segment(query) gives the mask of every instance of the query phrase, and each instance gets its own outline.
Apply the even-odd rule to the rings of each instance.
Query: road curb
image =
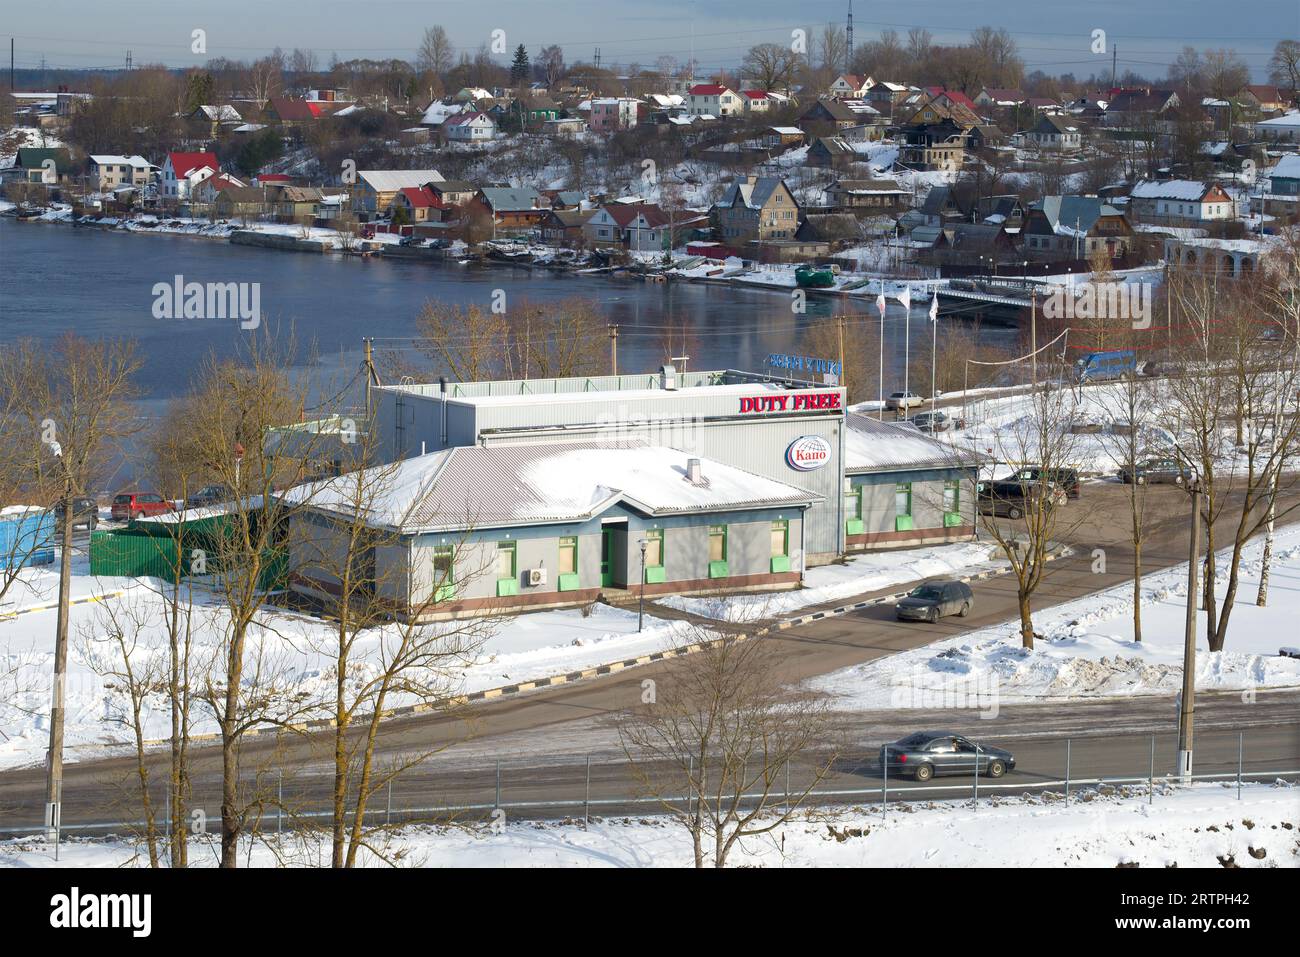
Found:
[[[455,696],[439,702],[425,702],[383,710],[380,720],[426,713],[439,709],[498,699],[544,688],[574,683],[611,674],[658,661],[689,656],[724,643],[762,637],[814,622],[837,617],[866,608],[899,600],[910,592],[910,588],[858,602],[779,621],[745,634],[727,636],[706,642],[700,642],[556,675],[523,681]],[[337,727],[334,718],[323,718],[283,725],[290,730],[303,733]],[[981,581],[1008,574],[1010,568],[988,570],[956,579],[964,582]],[[188,736],[188,742],[220,741],[220,732],[206,732]],[[1072,554],[1070,546],[1059,546],[1046,556],[1047,562]],[[243,731],[242,737],[276,733],[281,727]],[[79,747],[129,747],[130,742],[115,743],[91,743]],[[170,744],[170,738],[143,741],[143,747],[153,747]],[[355,716],[351,723],[353,727],[371,720],[372,714]]]

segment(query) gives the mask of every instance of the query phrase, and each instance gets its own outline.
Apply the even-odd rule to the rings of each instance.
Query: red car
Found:
[[[111,518],[116,521],[124,521],[138,519],[142,517],[168,513],[174,510],[172,503],[155,493],[120,493],[114,497],[111,507]]]

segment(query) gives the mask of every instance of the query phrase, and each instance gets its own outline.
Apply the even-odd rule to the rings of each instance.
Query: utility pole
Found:
[[[848,9],[846,31],[846,44],[845,67],[846,74],[851,71],[854,46],[854,36],[853,19],[852,0],[848,0]]]
[[[1117,52],[1117,44],[1112,44],[1112,90],[1115,90],[1116,78]]]
[[[618,326],[614,323],[608,323],[608,331],[610,342],[610,352],[611,374],[617,376],[618,372],[617,346],[618,340]]]
[[[1178,767],[1181,784],[1190,784],[1192,779],[1192,766],[1194,710],[1197,609],[1197,574],[1200,531],[1199,482],[1193,480],[1189,485],[1191,508],[1191,519],[1189,543],[1189,562],[1185,620],[1183,675],[1179,719]]]
[[[846,389],[845,396],[847,402],[847,382],[844,363],[844,333],[845,317],[841,315],[837,317],[839,365],[839,384]]]
[[[62,528],[59,594],[56,624],[56,639],[47,766],[45,827],[47,839],[55,843],[56,858],[60,827],[63,774],[63,755],[65,716],[67,646],[69,622],[73,487],[68,464],[59,452],[60,464],[64,470],[61,523]]]
[[[1036,308],[1036,290],[1031,288],[1030,292],[1031,304],[1031,367],[1032,383],[1036,389],[1037,381]]]
[[[369,336],[364,339],[364,361],[366,378],[365,397],[366,412],[368,417],[373,416],[372,393],[373,385],[377,383],[378,379],[373,360],[373,351],[372,340]]]

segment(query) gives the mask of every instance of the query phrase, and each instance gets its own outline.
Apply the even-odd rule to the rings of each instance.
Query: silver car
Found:
[[[943,579],[923,583],[896,603],[896,616],[898,620],[907,620],[936,622],[942,617],[952,615],[967,616],[973,608],[973,593],[968,584],[954,579]]]

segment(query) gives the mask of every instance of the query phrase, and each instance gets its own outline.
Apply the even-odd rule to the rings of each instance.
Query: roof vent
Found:
[[[678,386],[676,367],[672,365],[663,365],[660,370],[661,382],[661,388],[665,390],[676,390]]]
[[[690,458],[687,463],[686,478],[692,485],[699,486],[707,486],[708,482],[702,475],[700,458]]]

